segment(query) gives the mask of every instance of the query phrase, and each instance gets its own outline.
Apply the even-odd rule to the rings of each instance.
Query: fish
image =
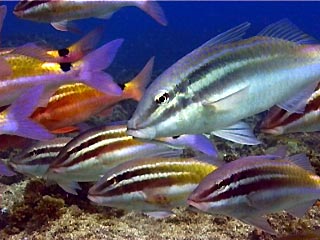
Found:
[[[148,88],[128,124],[128,134],[140,138],[151,139],[186,134],[211,134],[241,144],[255,145],[260,143],[253,133],[250,126],[242,120],[277,105],[284,109],[294,112],[300,112],[304,110],[302,104],[298,107],[295,103],[309,97],[320,77],[320,46],[315,44],[316,40],[304,33],[288,20],[282,20],[267,27],[256,36],[242,40],[242,37],[250,26],[247,22],[239,25],[213,38],[179,60],[154,80]]]
[[[292,113],[280,108],[275,106],[269,111],[267,116],[264,119],[260,126],[260,131],[266,133],[276,135],[299,132],[311,132],[320,131],[320,83],[315,91],[307,100],[307,104],[303,113]]]
[[[122,163],[133,159],[157,156],[174,156],[182,154],[183,150],[189,147],[206,155],[217,159],[217,152],[209,139],[201,135],[184,135],[174,138],[159,139],[162,141],[141,141],[126,134],[127,128],[125,124],[113,123],[114,124],[94,128],[80,134],[71,141],[64,147],[56,158],[50,165],[46,174],[46,179],[50,181],[55,182],[67,192],[77,194],[76,190],[81,189],[78,182],[95,182],[108,170]]]
[[[22,55],[4,55],[0,57],[0,106],[5,106],[10,104],[21,94],[31,87],[35,86],[44,85],[45,89],[44,93],[41,97],[42,101],[38,103],[41,106],[45,105],[59,86],[66,84],[81,82],[110,95],[120,95],[122,91],[120,87],[114,82],[111,76],[103,71],[106,68],[111,64],[119,47],[120,47],[124,39],[118,39],[108,43],[89,53],[80,60],[73,63],[64,63],[44,62],[35,58],[25,57],[30,61],[23,60]]]
[[[31,139],[40,140],[46,140],[51,139],[55,136],[42,126],[34,121],[29,117],[35,109],[37,105],[38,101],[44,90],[44,86],[40,85],[29,89],[25,92],[11,105],[6,109],[0,113],[0,134],[13,135]]]
[[[206,213],[213,214],[221,214],[236,218],[245,223],[250,224],[262,230],[271,234],[276,234],[263,216],[270,213],[275,213],[284,210],[296,217],[302,217],[306,212],[316,201],[320,195],[320,177],[314,173],[307,156],[303,153],[288,157],[284,157],[275,155],[256,156],[244,157],[221,166],[215,171],[207,176],[191,194],[188,199],[188,203],[191,207]]]
[[[51,162],[55,160],[60,151],[72,138],[68,137],[59,137],[54,139],[35,143],[27,147],[21,152],[12,158],[8,159],[2,159],[2,164],[6,167],[0,167],[0,174],[5,175],[5,168],[12,172],[19,173],[31,177],[43,177],[47,171]]]
[[[197,186],[202,179],[209,174],[217,169],[216,165],[193,158],[167,158],[155,157],[153,158],[143,158],[133,160],[123,163],[112,169],[106,172],[104,176],[93,186],[89,189],[88,198],[96,204],[111,207],[129,210],[141,211],[150,216],[156,218],[162,218],[167,217],[173,214],[172,209],[176,207],[187,207],[186,201],[189,195]]]
[[[74,30],[76,28],[68,23],[68,21],[73,20],[89,18],[93,17],[105,19],[110,18],[114,12],[118,11],[121,7],[133,6],[138,7],[149,15],[159,23],[165,26],[167,22],[166,18],[160,6],[154,1],[145,0],[141,1],[111,1],[107,0],[97,1],[93,0],[79,1],[74,1],[62,0],[58,1],[52,0],[39,1],[35,0],[21,0],[15,7],[13,13],[20,18],[40,22],[50,23],[56,29],[62,31]]]
[[[106,112],[107,111],[112,112],[112,108],[121,101],[128,99],[132,99],[139,101],[145,89],[151,78],[152,71],[154,60],[153,56],[138,75],[128,83],[124,84],[124,88],[120,96],[108,95],[82,83],[79,83],[64,85],[59,88],[49,100],[49,103],[44,107],[39,107],[32,113],[31,118],[38,123],[44,126],[52,133],[65,133],[79,129],[76,125],[87,120],[92,116],[101,112],[101,111]]]

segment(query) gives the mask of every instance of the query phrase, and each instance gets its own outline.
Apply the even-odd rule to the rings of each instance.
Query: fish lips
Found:
[[[188,198],[187,202],[190,207],[188,208],[191,209],[193,211],[198,211],[195,209],[197,209],[203,212],[208,212],[209,208],[210,208],[208,203],[202,202],[197,202],[193,200],[189,199]]]
[[[128,121],[127,134],[137,138],[146,139],[154,139],[156,136],[156,129],[154,128],[148,127],[144,128],[140,128],[136,123],[137,122],[133,120],[135,119],[132,119]]]

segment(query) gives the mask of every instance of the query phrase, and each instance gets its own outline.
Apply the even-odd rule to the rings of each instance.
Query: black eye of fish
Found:
[[[64,57],[68,55],[70,51],[66,48],[62,49],[60,49],[59,48],[58,53],[60,57]]]
[[[165,103],[169,101],[169,94],[167,92],[163,92],[159,94],[155,97],[155,100],[158,105],[159,104]]]
[[[71,70],[72,66],[72,64],[70,63],[60,63],[60,67],[63,72],[67,72]]]

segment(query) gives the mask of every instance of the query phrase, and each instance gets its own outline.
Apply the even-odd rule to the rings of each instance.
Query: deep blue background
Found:
[[[160,2],[167,17],[169,23],[167,27],[163,27],[143,12],[137,8],[131,7],[120,9],[110,20],[88,19],[74,22],[86,33],[99,25],[104,25],[106,29],[101,44],[117,38],[124,38],[125,41],[109,71],[117,77],[119,81],[126,80],[142,68],[145,62],[152,56],[156,56],[155,74],[158,74],[177,60],[215,35],[245,21],[251,22],[252,26],[247,35],[253,35],[269,24],[284,18],[288,18],[306,32],[320,39],[320,2],[211,2],[195,1],[193,2]],[[53,43],[66,39],[66,45],[80,38],[80,35],[56,31],[48,24],[32,22],[18,19],[11,13],[16,2],[10,2],[2,1],[3,4],[7,4],[9,9],[2,33],[4,43],[19,41],[34,41],[42,37]]]

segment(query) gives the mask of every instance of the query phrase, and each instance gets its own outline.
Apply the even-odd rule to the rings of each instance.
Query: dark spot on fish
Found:
[[[125,84],[118,84],[118,85],[121,89],[122,90],[126,89],[125,88]]]
[[[60,67],[63,72],[67,72],[71,70],[72,66],[72,64],[68,62],[66,63],[60,63]]]
[[[67,48],[62,48],[64,49],[60,49],[59,48],[58,53],[60,57],[64,57],[68,55],[70,52]]]
[[[176,139],[180,137],[180,135],[176,136],[172,136],[173,139]]]

